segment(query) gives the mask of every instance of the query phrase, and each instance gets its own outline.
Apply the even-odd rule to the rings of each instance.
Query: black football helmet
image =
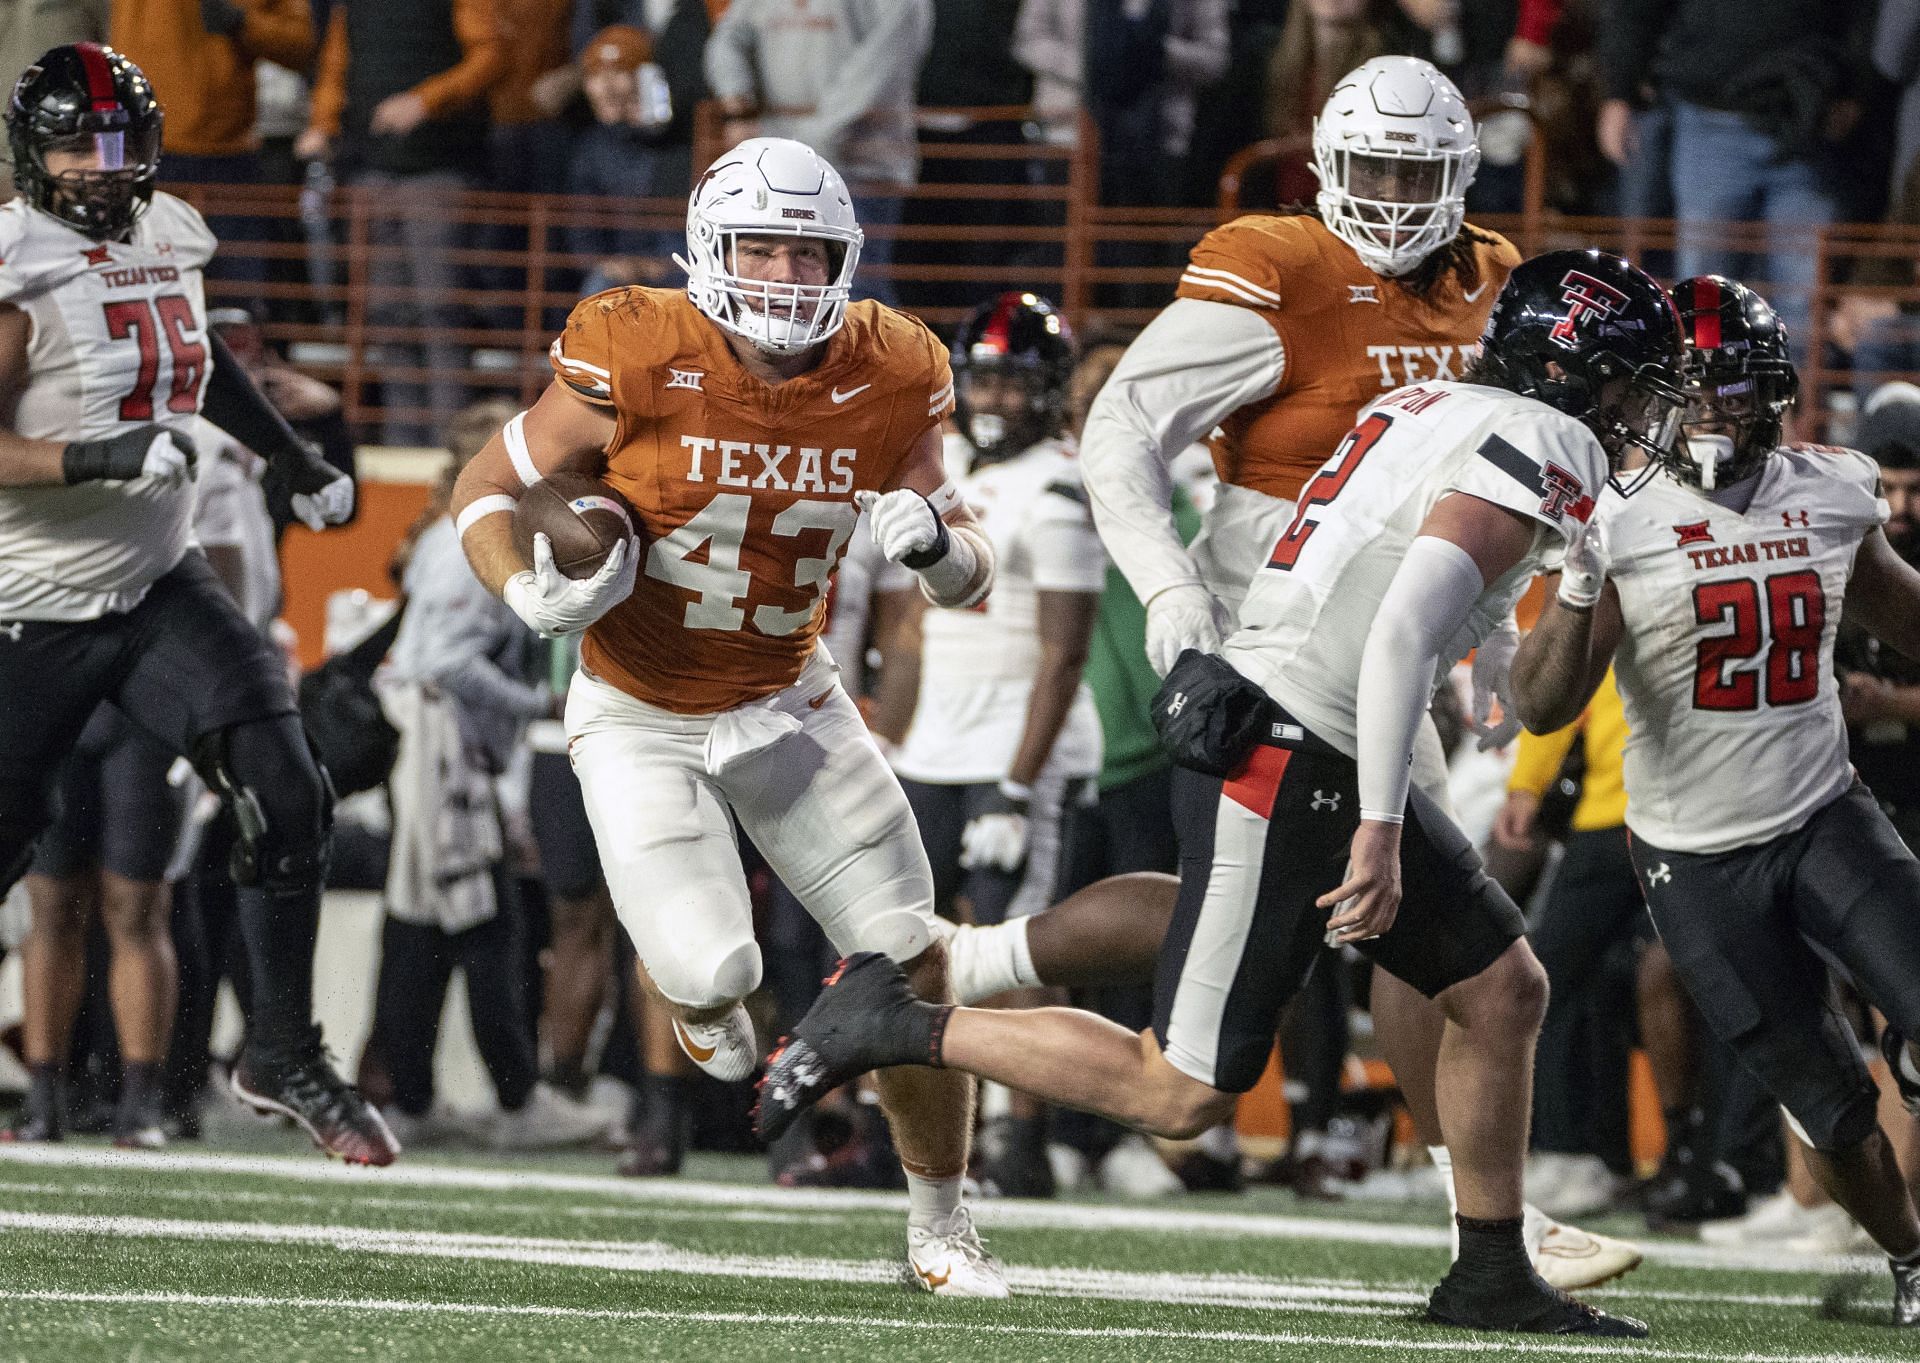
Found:
[[[1657,460],[1674,443],[1685,402],[1683,383],[1684,345],[1677,317],[1666,294],[1652,278],[1622,258],[1595,250],[1562,250],[1528,259],[1513,271],[1495,302],[1486,327],[1477,377],[1542,402],[1587,424],[1600,440],[1616,473],[1629,449],[1637,448]],[[1638,479],[1620,490],[1638,487]]]
[[[5,113],[16,185],[27,202],[99,241],[124,237],[151,202],[159,164],[163,115],[147,78],[135,63],[111,48],[89,42],[53,47],[18,78]],[[52,172],[46,160],[50,152],[75,152],[95,157],[96,167]]]
[[[1786,329],[1768,303],[1752,289],[1719,275],[1703,275],[1681,281],[1670,291],[1688,346],[1685,376],[1688,401],[1680,441],[1659,461],[1677,480],[1709,491],[1742,480],[1757,471],[1781,442],[1784,415],[1797,399],[1798,377],[1790,358]]]
[[[958,328],[951,357],[956,383],[956,404],[960,427],[983,461],[997,461],[1017,454],[1061,429],[1075,358],[1074,338],[1065,318],[1045,299],[1033,293],[1009,291],[975,309]],[[991,411],[976,386],[985,376],[1006,376],[1018,381],[1025,393],[1017,415],[1009,415],[1006,401],[993,401]]]

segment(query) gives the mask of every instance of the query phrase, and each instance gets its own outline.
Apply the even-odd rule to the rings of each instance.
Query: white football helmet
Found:
[[[1325,225],[1351,246],[1370,269],[1388,278],[1405,274],[1456,235],[1465,217],[1465,196],[1480,159],[1473,122],[1455,85],[1428,61],[1403,55],[1373,58],[1343,78],[1334,89],[1313,127],[1314,170],[1322,185],[1316,201]]]
[[[698,181],[690,198],[687,223],[687,256],[674,259],[689,275],[688,295],[696,307],[721,327],[774,354],[793,355],[829,338],[842,324],[863,239],[846,185],[837,171],[811,148],[791,139],[761,137],[745,140],[718,158]],[[831,277],[825,285],[766,282],[744,278],[736,270],[736,247],[739,237],[771,235],[820,238],[827,243]]]

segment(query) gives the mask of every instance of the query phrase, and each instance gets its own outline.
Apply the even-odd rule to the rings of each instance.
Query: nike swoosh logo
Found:
[[[808,702],[809,709],[818,710],[827,700],[833,692],[830,690],[822,693]]]
[[[1463,299],[1469,303],[1475,302],[1485,291],[1488,286],[1484,281],[1479,287],[1471,292],[1463,292]]]
[[[836,404],[841,404],[871,387],[872,383],[868,383],[844,392],[835,388],[830,394],[832,402]]]
[[[704,1064],[712,1060],[717,1051],[717,1046],[701,1047],[695,1043],[678,1018],[674,1018],[672,1024],[678,1040],[683,1049],[696,1064]]]

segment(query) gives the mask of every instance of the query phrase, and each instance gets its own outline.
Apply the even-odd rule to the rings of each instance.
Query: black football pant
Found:
[[[0,893],[23,873],[50,815],[54,780],[98,704],[110,701],[135,726],[176,754],[188,755],[215,788],[220,771],[235,790],[250,793],[259,815],[259,882],[241,889],[239,908],[255,990],[251,1041],[273,1049],[302,1038],[311,1024],[311,969],[332,807],[324,776],[308,747],[280,655],[246,620],[197,550],[191,550],[129,611],[80,622],[0,620]]]

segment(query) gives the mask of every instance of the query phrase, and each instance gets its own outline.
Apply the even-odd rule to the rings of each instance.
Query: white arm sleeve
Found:
[[[1195,299],[1177,299],[1156,317],[1127,350],[1093,406],[1081,439],[1081,466],[1098,531],[1112,557],[1143,602],[1170,586],[1202,583],[1202,576],[1182,543],[1171,510],[1170,460],[1238,408],[1271,395],[1281,383],[1286,358],[1277,332],[1253,309]]]
[[[1075,506],[1069,514],[1036,516],[1028,537],[1029,559],[1034,588],[1039,591],[1098,593],[1105,588],[1107,562],[1101,543],[1083,509]]]
[[[1362,819],[1400,823],[1404,815],[1415,736],[1432,698],[1437,669],[1446,647],[1459,635],[1485,585],[1475,561],[1458,544],[1433,536],[1418,536],[1411,544],[1373,619],[1363,655],[1356,698],[1357,780]]]

